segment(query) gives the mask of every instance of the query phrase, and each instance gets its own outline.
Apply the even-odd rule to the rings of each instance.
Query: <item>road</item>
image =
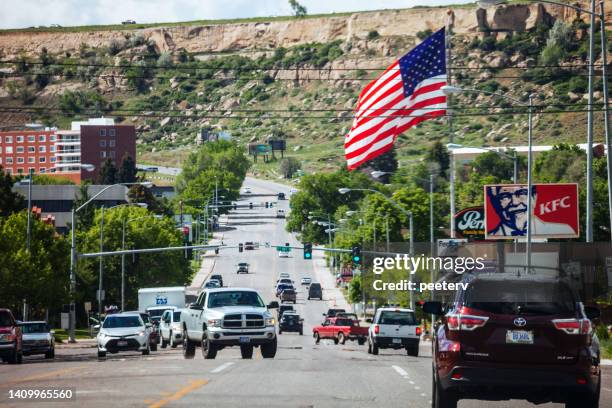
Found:
[[[22,366],[0,365],[0,406],[41,406],[40,401],[11,403],[6,398],[9,389],[57,388],[72,387],[76,390],[76,401],[46,402],[44,406],[73,407],[193,407],[197,406],[240,407],[429,407],[431,398],[431,370],[430,343],[422,343],[419,357],[408,357],[405,352],[381,350],[378,356],[367,355],[366,347],[350,342],[343,346],[325,340],[316,346],[310,334],[312,326],[321,322],[323,313],[329,307],[343,302],[334,288],[325,284],[324,301],[306,301],[303,290],[299,292],[297,308],[305,320],[304,336],[291,333],[279,336],[279,348],[275,360],[262,359],[257,349],[252,360],[242,360],[238,349],[231,348],[220,351],[215,360],[203,360],[199,350],[194,360],[183,360],[181,348],[160,350],[147,357],[134,353],[110,355],[106,361],[98,362],[94,348],[58,348],[56,361],[52,362],[36,357],[28,357]],[[290,258],[279,259],[274,248],[266,249],[260,249],[238,253],[237,249],[225,249],[216,257],[213,272],[222,274],[227,285],[256,288],[267,303],[274,299],[273,285],[279,272],[288,272],[297,282],[303,276],[311,276],[313,281],[330,282],[329,273],[322,266],[322,255],[315,251],[313,261],[303,261],[301,251],[293,251]],[[284,230],[284,220],[275,218],[275,209],[257,207],[252,210],[242,209],[232,212],[226,225],[222,225],[223,240],[227,245],[248,241],[277,244],[298,242]],[[287,193],[290,187],[248,178],[245,184],[253,189],[242,199],[247,203],[276,202],[275,194],[280,191]],[[528,407],[533,405],[520,401],[500,402],[460,401],[461,408]],[[605,367],[601,406],[612,406],[612,370]],[[235,264],[241,261],[250,262],[250,275],[235,275]],[[288,201],[279,201],[279,208],[288,208]],[[543,407],[561,406],[548,404]]]

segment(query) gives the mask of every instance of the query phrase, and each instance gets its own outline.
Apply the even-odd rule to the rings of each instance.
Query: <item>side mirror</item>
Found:
[[[328,315],[326,313],[322,313],[322,316],[326,317]]]
[[[189,307],[189,309],[196,310],[203,310],[203,307],[197,304],[191,304]]]
[[[598,308],[590,306],[585,306],[584,309],[586,315],[589,320],[592,320],[600,318],[601,314],[601,312]]]
[[[373,321],[373,319],[369,318],[364,321],[367,323],[372,323]]]
[[[276,301],[271,301],[267,307],[267,309],[278,309],[279,307],[279,303]]]
[[[442,304],[441,302],[433,301],[428,301],[424,303],[422,308],[424,313],[426,313],[436,315],[443,315],[444,313],[443,309]]]
[[[100,325],[95,325],[92,327],[96,330],[99,330],[100,329]]]

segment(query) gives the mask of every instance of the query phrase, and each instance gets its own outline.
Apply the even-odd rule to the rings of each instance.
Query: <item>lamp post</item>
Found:
[[[600,18],[601,26],[602,62],[603,60],[602,78],[604,86],[604,111],[607,153],[608,181],[608,190],[609,206],[611,229],[612,227],[612,160],[610,157],[611,143],[608,104],[607,83],[606,35],[605,22],[604,2],[600,1],[600,13],[597,12],[595,0],[590,0],[590,10],[585,9],[573,4],[568,4],[550,0],[537,0],[538,2],[551,4],[576,10],[576,11],[588,14],[590,18],[589,41],[588,103],[587,120],[587,172],[586,176],[587,180],[586,195],[586,221],[585,236],[586,242],[593,242],[593,151],[592,147],[593,141],[593,110],[594,88],[595,38],[595,25],[596,17]],[[493,6],[505,3],[505,0],[482,0],[477,3],[484,7]]]
[[[522,101],[504,94],[497,93],[468,88],[462,88],[451,86],[443,86],[441,89],[444,94],[459,94],[465,92],[480,93],[487,94],[502,98],[509,100],[518,105],[528,108],[528,157],[527,180],[527,191],[528,196],[527,203],[527,233],[526,256],[526,270],[529,274],[531,270],[531,266],[532,212],[532,192],[533,188],[532,181],[532,154],[533,124],[533,95],[530,95],[528,105],[525,105]]]
[[[69,342],[75,342],[75,327],[76,323],[75,304],[75,300],[76,278],[75,274],[76,260],[76,213],[77,213],[110,188],[121,185],[142,185],[149,188],[152,184],[151,182],[137,182],[135,183],[119,183],[107,186],[101,190],[78,208],[73,208],[71,212],[71,240],[70,263],[70,307]],[[81,164],[81,168],[91,172],[95,168],[93,165],[85,164]]]
[[[26,248],[28,253],[30,253],[31,231],[31,223],[32,201],[32,189],[34,169],[30,167],[29,172],[28,195],[28,200],[27,223],[27,227]]]

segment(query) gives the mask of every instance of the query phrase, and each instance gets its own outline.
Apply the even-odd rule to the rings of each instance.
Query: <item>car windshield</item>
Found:
[[[9,314],[5,312],[0,312],[0,326],[8,326],[12,325],[12,320]]]
[[[246,263],[239,263],[238,266],[243,267],[245,267],[249,265]]]
[[[49,332],[49,328],[47,324],[45,323],[26,323],[21,325],[23,334],[32,333],[47,333]]]
[[[180,311],[177,311],[173,312],[173,321],[175,322],[179,322],[181,319],[181,313]]]
[[[282,316],[283,321],[288,322],[293,322],[299,320],[299,315],[295,314],[283,314],[283,318]]]
[[[281,305],[279,310],[282,311],[294,310],[293,306],[287,306]]]
[[[382,311],[379,321],[379,324],[384,325],[417,325],[416,319],[413,313],[409,312],[395,311]]]
[[[144,326],[143,325],[142,321],[138,315],[131,316],[110,316],[106,318],[103,324],[103,328],[128,328]]]
[[[265,304],[257,293],[252,291],[225,291],[221,292],[213,292],[208,295],[208,308],[216,308],[228,306],[240,306],[265,307]]]
[[[575,297],[567,285],[561,282],[536,282],[527,280],[521,281],[497,281],[475,280],[470,285],[465,293],[463,302],[464,306],[497,314],[543,314],[547,315],[558,314],[573,314],[576,309]]]

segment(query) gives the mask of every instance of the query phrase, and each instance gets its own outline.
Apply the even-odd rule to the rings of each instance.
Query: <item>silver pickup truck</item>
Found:
[[[242,358],[251,359],[254,347],[261,347],[262,358],[275,358],[277,346],[277,338],[275,326],[276,321],[269,309],[278,308],[278,302],[274,301],[267,306],[255,290],[244,288],[210,288],[201,292],[196,302],[192,303],[187,309],[182,309],[181,320],[183,331],[183,358],[190,359],[194,357],[196,347],[201,345],[203,358],[214,359],[218,351],[226,347],[240,346]]]

